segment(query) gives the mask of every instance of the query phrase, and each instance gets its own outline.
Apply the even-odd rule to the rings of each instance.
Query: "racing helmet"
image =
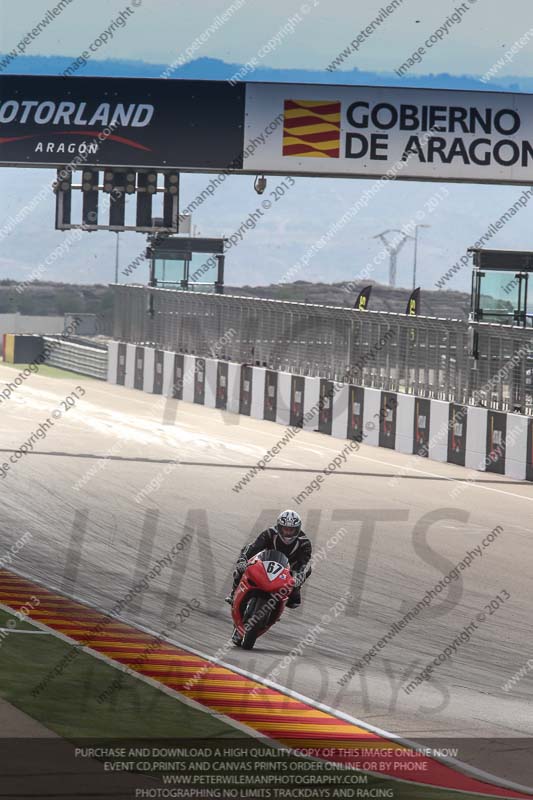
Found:
[[[296,540],[300,533],[302,521],[298,513],[292,510],[285,510],[278,516],[276,527],[277,532],[283,543],[287,545],[292,543]]]

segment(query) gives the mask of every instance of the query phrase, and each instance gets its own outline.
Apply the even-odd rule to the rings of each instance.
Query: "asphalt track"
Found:
[[[110,608],[144,578],[146,588],[123,606],[122,618],[159,632],[194,597],[201,604],[177,629],[174,640],[211,656],[222,652],[224,660],[385,730],[418,741],[462,737],[459,757],[502,777],[531,786],[522,740],[533,735],[530,668],[507,692],[504,685],[533,657],[530,615],[532,486],[481,472],[473,482],[466,470],[364,445],[299,508],[316,551],[325,550],[304,590],[304,606],[289,613],[250,653],[226,647],[231,628],[228,608],[223,602],[236,552],[273,518],[347,443],[317,433],[301,432],[238,494],[231,487],[284,434],[281,426],[164,399],[82,378],[61,380],[32,375],[0,407],[0,462],[10,466],[0,485],[0,549],[3,565],[100,607]],[[341,678],[389,629],[498,525],[503,529],[462,574],[342,687]],[[423,683],[407,695],[403,688],[480,613],[486,614],[471,637]],[[30,453],[9,464],[10,457],[49,416],[55,422]],[[87,394],[67,411],[60,403],[80,383]],[[282,659],[312,630],[311,640],[289,664]],[[346,591],[353,595],[352,603],[336,617],[332,607]],[[0,365],[0,389],[17,374],[13,368]],[[178,555],[168,558],[171,548],[186,535],[186,543]],[[511,594],[492,614],[484,605]],[[147,578],[156,561],[161,561],[161,575]],[[319,630],[324,612],[335,618]]]

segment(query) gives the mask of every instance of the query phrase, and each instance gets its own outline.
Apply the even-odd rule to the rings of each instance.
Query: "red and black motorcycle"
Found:
[[[282,553],[275,550],[264,550],[249,560],[233,598],[232,617],[235,625],[231,641],[245,649],[252,649],[258,637],[264,634],[281,616],[295,583],[291,573],[288,558]]]

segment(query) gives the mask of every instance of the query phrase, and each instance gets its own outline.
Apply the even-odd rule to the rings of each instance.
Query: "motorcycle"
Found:
[[[284,554],[275,550],[263,550],[249,560],[234,595],[232,606],[232,617],[234,624],[232,639],[234,644],[248,650],[253,648],[258,637],[262,635],[279,620],[296,581],[291,574],[289,562]]]

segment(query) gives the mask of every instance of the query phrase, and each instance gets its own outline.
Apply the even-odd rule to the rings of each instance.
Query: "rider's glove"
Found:
[[[293,583],[293,587],[296,588],[300,587],[302,585],[304,576],[301,572],[294,572],[296,573],[292,573]]]
[[[305,565],[303,568],[296,572],[292,573],[292,576],[294,580],[294,584],[295,588],[301,587],[305,581],[308,576],[309,572],[308,565]]]
[[[247,559],[243,557],[242,557],[237,560],[236,564],[235,573],[233,574],[238,573],[240,576],[245,571],[247,564]]]

